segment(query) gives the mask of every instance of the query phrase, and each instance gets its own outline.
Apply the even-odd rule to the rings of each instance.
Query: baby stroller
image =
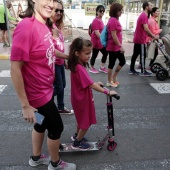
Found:
[[[159,41],[161,40],[155,41],[156,45],[163,55],[164,56],[160,55],[159,55],[154,63],[151,67],[151,71],[154,73],[156,73],[156,77],[159,81],[163,81],[167,79],[170,74],[170,34],[167,34],[165,35],[161,38],[162,40],[162,42]]]

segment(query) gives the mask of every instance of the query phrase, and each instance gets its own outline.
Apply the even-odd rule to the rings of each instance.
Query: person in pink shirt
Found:
[[[146,1],[145,1],[142,6],[143,7],[143,11],[138,18],[133,40],[134,42],[134,46],[133,55],[132,55],[130,67],[129,74],[138,74],[140,73],[135,70],[135,63],[138,56],[140,55],[140,57],[141,71],[140,76],[151,76],[151,73],[147,72],[145,68],[146,50],[146,38],[148,34],[151,38],[152,38],[156,39],[157,37],[152,33],[148,27],[148,13],[151,12],[152,8],[152,4],[150,2]]]
[[[109,56],[108,75],[108,81],[106,85],[107,86],[112,87],[116,87],[120,84],[119,83],[117,80],[117,76],[122,67],[125,65],[125,60],[124,53],[125,51],[123,47],[122,46],[122,27],[119,21],[119,17],[120,17],[123,11],[123,7],[121,4],[117,3],[113,3],[110,8],[109,14],[110,16],[110,18],[107,24],[108,36],[108,40],[106,48],[107,52],[108,50]],[[112,74],[113,68],[114,66],[117,59],[119,60],[119,63],[116,68],[113,75],[113,72]]]
[[[72,149],[79,150],[88,150],[91,146],[87,143],[87,139],[84,137],[89,128],[92,124],[96,124],[96,119],[94,101],[92,91],[92,89],[106,94],[109,95],[118,94],[114,91],[111,91],[105,90],[101,87],[102,83],[100,82],[94,82],[90,77],[86,69],[87,64],[88,66],[88,61],[90,58],[91,53],[92,49],[92,45],[91,41],[79,37],[75,39],[74,39],[71,45],[70,46],[69,52],[68,67],[70,69],[71,73],[71,101],[74,111],[77,123],[77,130],[74,136],[72,136],[72,140],[74,140],[72,147]]]
[[[13,37],[13,41],[10,59],[11,61],[11,76],[13,84],[21,104],[23,117],[28,123],[34,123],[34,127],[32,133],[32,140],[33,154],[29,160],[29,165],[34,167],[43,164],[48,165],[48,170],[54,170],[59,169],[68,170],[68,166],[70,170],[76,170],[76,165],[74,164],[65,162],[60,159],[59,155],[60,137],[63,130],[63,123],[61,117],[55,104],[53,100],[53,83],[55,75],[55,61],[56,57],[67,58],[69,57],[67,55],[57,50],[55,50],[51,32],[50,31],[46,24],[47,22],[47,18],[50,18],[53,8],[53,1],[45,0],[35,0],[37,1],[28,0],[28,8],[19,16],[24,19],[18,24],[14,32]],[[46,130],[48,131],[47,136],[47,142],[50,158],[45,156],[41,153],[42,151],[42,146]],[[35,115],[35,111],[39,112],[40,114],[44,116],[44,120],[42,124],[38,124]]]
[[[107,73],[107,69],[105,67],[105,61],[106,63],[108,53],[107,52],[105,46],[104,48],[100,41],[100,35],[104,27],[104,24],[102,20],[103,14],[104,16],[105,9],[103,5],[98,5],[96,9],[96,17],[92,22],[92,28],[91,41],[93,45],[92,56],[90,60],[91,69],[90,67],[89,72],[94,73],[99,73],[99,71],[104,73]],[[102,64],[98,71],[94,66],[96,58],[97,58],[99,51],[101,52],[103,56],[102,55],[101,62]]]
[[[64,31],[64,21],[63,23],[64,17],[63,2],[61,1],[54,1],[54,8],[52,12],[52,15],[50,19],[50,23],[49,28],[50,26],[53,35],[53,39],[55,47],[55,49],[60,50],[58,51],[64,52],[64,36],[62,32]],[[65,65],[65,60],[61,58],[56,58],[55,65],[55,71],[54,90],[54,98],[56,95],[57,99],[57,102],[58,110],[60,114],[73,114],[73,112],[66,108],[64,102],[64,89],[66,86],[65,72],[65,68],[66,64]]]
[[[157,21],[156,20],[159,16],[160,15],[160,11],[159,8],[155,7],[153,7],[151,12],[151,16],[148,20],[148,27],[152,33],[156,36],[160,36],[158,35],[162,32],[162,28],[161,30],[160,28]],[[158,49],[156,46],[155,51],[154,58],[150,61],[149,65],[149,69],[148,67],[149,70],[151,66],[154,62],[155,61],[158,54]],[[152,40],[153,39],[149,36],[147,36],[146,42],[149,46],[149,44]]]

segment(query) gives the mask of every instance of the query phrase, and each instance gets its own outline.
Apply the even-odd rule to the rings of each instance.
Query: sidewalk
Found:
[[[133,36],[126,33],[128,32],[124,31],[123,34],[123,46],[125,50],[125,56],[128,57],[132,56],[133,48],[133,43],[131,43],[133,38]],[[90,36],[88,34],[88,30],[84,30],[79,28],[77,29],[73,28],[72,31],[72,35],[71,39],[73,39],[79,36],[82,36],[87,39],[90,39]],[[11,48],[7,47],[4,48],[3,45],[3,43],[0,43],[0,60],[8,60],[10,56],[10,54]],[[65,52],[68,53],[68,49],[71,42],[70,41],[68,43],[66,39],[65,48]],[[99,53],[99,58],[101,57],[101,53]]]

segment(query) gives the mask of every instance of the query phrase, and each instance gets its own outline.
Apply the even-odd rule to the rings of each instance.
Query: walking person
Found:
[[[75,170],[77,165],[65,162],[60,159],[59,155],[60,137],[63,130],[63,123],[61,117],[55,104],[52,98],[53,96],[53,87],[55,68],[55,57],[67,58],[68,56],[58,50],[54,50],[54,46],[51,32],[50,31],[46,24],[48,17],[50,19],[53,8],[53,1],[49,0],[35,0],[37,1],[28,0],[28,7],[25,12],[21,13],[20,17],[24,19],[18,24],[14,32],[13,37],[13,42],[10,60],[11,60],[11,76],[13,84],[21,104],[23,117],[28,123],[34,123],[34,127],[32,133],[32,140],[33,154],[29,160],[29,166],[37,166],[41,164],[48,165],[48,170],[56,170],[60,169],[67,170]],[[48,150],[50,155],[50,159],[42,154],[42,146],[46,130],[48,131],[47,136],[47,142]],[[37,124],[34,112],[37,111],[44,116],[44,120],[42,125]]]
[[[64,59],[60,58],[56,58],[55,65],[55,71],[54,90],[54,98],[56,95],[57,99],[57,102],[58,110],[60,114],[73,114],[73,112],[65,107],[64,100],[64,88],[66,87],[65,70],[65,66],[67,67]],[[50,19],[50,23],[49,27],[50,27],[52,31],[54,44],[56,49],[62,52],[64,52],[64,37],[62,32],[64,29],[64,22],[63,24],[64,14],[63,3],[62,1],[54,0],[54,7],[52,13],[52,15]]]
[[[100,82],[94,82],[90,77],[87,71],[86,72],[86,67],[90,58],[91,53],[92,49],[92,45],[91,41],[83,39],[84,38],[75,38],[70,46],[69,52],[68,67],[70,69],[71,73],[71,101],[74,111],[77,123],[77,129],[75,135],[70,138],[74,141],[72,147],[72,149],[79,150],[88,150],[91,146],[87,143],[87,139],[84,137],[89,128],[92,124],[96,124],[96,117],[95,112],[94,101],[92,91],[92,89],[108,95],[118,94],[114,91],[110,91],[106,90],[99,86],[103,84]]]
[[[7,31],[7,22],[9,21],[6,21],[5,8],[4,4],[0,4],[0,29],[2,33],[2,37],[3,47],[10,47],[9,36],[8,38]],[[6,10],[7,14],[7,18],[12,21],[14,21],[13,23],[16,25],[18,21],[18,20],[10,15],[9,9],[11,6],[11,2],[9,1],[6,2],[6,8],[7,6]]]
[[[117,79],[118,74],[121,69],[125,64],[125,57],[124,55],[125,51],[122,45],[122,27],[119,21],[119,17],[120,17],[123,11],[123,7],[121,4],[117,3],[113,3],[110,8],[110,10],[109,12],[110,18],[107,24],[108,36],[108,40],[106,48],[107,52],[108,50],[109,56],[108,75],[108,81],[106,85],[107,86],[112,87],[116,87],[120,84],[119,83]],[[113,68],[117,59],[119,60],[119,64],[117,66],[113,74]]]
[[[141,71],[140,75],[143,76],[151,76],[151,73],[147,72],[145,68],[146,50],[146,39],[147,33],[151,38],[155,39],[158,37],[156,36],[149,30],[148,25],[148,13],[151,12],[152,8],[152,4],[150,2],[146,1],[145,1],[142,6],[143,7],[143,11],[138,18],[136,27],[134,35],[134,40],[133,38],[134,44],[133,55],[132,55],[130,67],[129,74],[138,74],[140,73],[135,70],[135,63],[138,56],[139,54],[140,56]]]
[[[148,27],[152,33],[153,34],[156,36],[160,36],[158,35],[162,32],[162,28],[161,30],[156,19],[159,17],[160,13],[160,12],[159,8],[155,7],[153,7],[151,12],[151,16],[148,20]],[[149,64],[148,70],[150,70],[151,67],[154,62],[155,61],[158,54],[158,49],[159,48],[155,47],[154,58],[152,59],[151,60]],[[147,37],[146,43],[148,44],[149,47],[150,42],[151,44],[152,38],[148,36]]]
[[[94,73],[99,73],[99,71],[104,73],[107,73],[107,69],[106,69],[105,65],[107,58],[108,53],[107,52],[105,47],[103,47],[100,41],[100,35],[104,27],[104,24],[102,20],[103,14],[104,16],[105,9],[103,5],[98,5],[96,9],[96,18],[93,20],[92,25],[92,30],[91,39],[93,46],[92,52],[92,56],[90,60],[91,69],[90,67],[89,72]],[[99,51],[102,53],[101,63],[101,67],[100,67],[98,72],[97,68],[96,70],[94,66],[95,65],[95,61],[98,55]]]

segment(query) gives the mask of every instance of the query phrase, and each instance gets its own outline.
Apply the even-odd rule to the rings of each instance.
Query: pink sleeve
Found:
[[[112,19],[112,17],[109,22],[110,24],[110,31],[114,31],[117,30],[117,23],[118,23],[116,19]]]
[[[90,77],[88,73],[85,68],[79,68],[78,72],[81,84],[83,89],[88,87],[89,86],[94,83],[93,81]]]
[[[94,19],[92,23],[92,29],[93,31],[98,30],[100,30],[100,25],[98,19]]]
[[[143,15],[142,18],[142,22],[143,26],[144,24],[148,24],[148,17],[145,15]]]
[[[15,30],[13,35],[13,39],[11,53],[10,60],[17,61],[29,61],[29,57],[30,49],[32,44],[31,43],[31,39],[32,35],[29,33],[31,33],[30,22],[27,22],[30,20],[26,20],[26,23],[23,19],[23,23],[22,20],[17,26]]]
[[[155,35],[159,35],[161,31],[160,30],[158,24],[157,25],[156,21],[153,20],[149,22],[149,28],[151,32]]]

